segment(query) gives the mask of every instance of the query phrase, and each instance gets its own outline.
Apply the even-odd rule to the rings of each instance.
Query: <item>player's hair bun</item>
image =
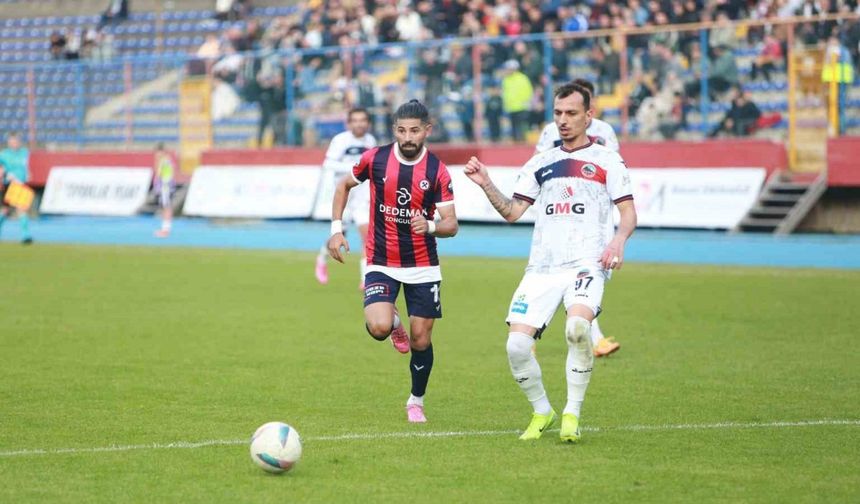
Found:
[[[418,119],[422,121],[422,123],[429,123],[429,112],[426,106],[416,99],[412,99],[407,102],[399,106],[394,114],[393,119],[396,121],[402,119]]]

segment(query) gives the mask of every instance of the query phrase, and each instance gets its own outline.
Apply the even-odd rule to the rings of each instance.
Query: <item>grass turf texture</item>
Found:
[[[408,359],[364,333],[356,263],[331,266],[332,284],[316,285],[311,254],[217,250],[52,246],[22,247],[0,244],[4,274],[0,321],[0,452],[246,438],[264,421],[290,422],[305,438],[303,461],[287,476],[269,476],[251,464],[246,443],[190,449],[148,449],[114,452],[0,456],[0,502],[360,502],[406,500],[413,502],[651,501],[856,502],[860,499],[857,425],[626,431],[624,426],[860,418],[857,328],[860,274],[856,272],[627,265],[607,287],[602,328],[624,344],[618,355],[597,361],[584,410],[585,437],[582,445],[562,445],[553,431],[536,443],[520,443],[514,433],[477,436],[335,440],[312,439],[354,433],[516,430],[526,426],[531,409],[510,376],[504,349],[506,308],[525,261],[446,258],[442,294],[445,315],[433,334],[436,360],[427,398],[428,425],[407,425],[403,407],[409,391]],[[558,315],[537,348],[549,396],[559,413],[565,402],[563,322]]]

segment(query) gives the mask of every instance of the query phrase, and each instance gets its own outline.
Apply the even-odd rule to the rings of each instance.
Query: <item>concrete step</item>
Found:
[[[745,217],[740,223],[740,227],[747,227],[764,229],[771,230],[776,229],[783,219],[781,218],[755,218]]]
[[[770,217],[774,218],[779,217],[783,217],[791,211],[792,206],[756,206],[750,210],[749,214],[755,216],[762,216],[766,218]]]
[[[759,201],[769,204],[774,204],[778,205],[783,204],[793,204],[797,202],[803,194],[794,193],[780,194],[767,192],[762,194]]]
[[[776,182],[767,187],[773,193],[801,193],[801,194],[807,190],[810,184],[806,184],[797,182]]]

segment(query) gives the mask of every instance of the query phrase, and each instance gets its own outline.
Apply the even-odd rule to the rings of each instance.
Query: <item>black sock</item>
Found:
[[[412,387],[411,394],[417,397],[421,397],[425,394],[434,359],[433,354],[433,349],[432,344],[422,351],[411,349],[410,370],[412,378]]]

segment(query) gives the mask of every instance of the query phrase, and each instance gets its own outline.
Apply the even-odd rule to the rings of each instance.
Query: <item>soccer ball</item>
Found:
[[[289,425],[279,422],[269,422],[258,428],[252,436],[250,444],[250,455],[255,464],[265,471],[273,473],[282,473],[290,470],[301,457],[302,447],[299,433]]]

